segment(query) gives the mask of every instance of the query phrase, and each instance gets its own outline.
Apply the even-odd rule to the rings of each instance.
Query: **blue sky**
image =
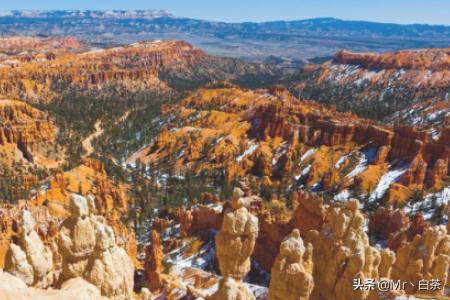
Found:
[[[164,9],[178,16],[230,22],[280,20],[292,20],[319,17],[333,17],[352,20],[363,20],[409,24],[414,23],[443,24],[450,25],[450,0],[224,0],[109,0],[0,0],[0,10],[23,9],[38,9],[42,10],[57,9],[97,9],[101,10],[114,9],[130,10],[135,9]]]

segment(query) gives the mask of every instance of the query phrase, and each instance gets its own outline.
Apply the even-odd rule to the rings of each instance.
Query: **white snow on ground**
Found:
[[[439,192],[435,193],[429,194],[424,198],[424,201],[418,202],[411,206],[409,205],[405,207],[405,212],[410,215],[414,214],[417,212],[422,212],[424,219],[429,220],[434,214],[437,208],[439,208],[442,204],[446,204],[450,202],[450,185]]]
[[[272,159],[272,165],[276,165],[280,157],[285,154],[289,146],[287,142],[285,140],[278,148],[275,154]]]
[[[304,153],[300,160],[301,163],[303,161],[312,155],[318,150],[316,149],[310,149]]]
[[[347,159],[349,155],[345,155],[343,156],[336,162],[335,167],[337,169],[339,169],[341,166]]]
[[[369,163],[375,158],[377,152],[376,149],[370,148],[362,153],[363,155],[360,159],[359,163],[358,164],[350,173],[345,176],[347,177],[354,177],[364,171]]]
[[[364,171],[364,170],[367,166],[368,161],[367,160],[364,155],[360,160],[358,164],[350,173],[345,176],[348,177],[353,177],[359,174]]]
[[[183,255],[188,251],[189,247],[197,238],[191,238],[183,240],[182,245],[178,248],[165,255],[164,265],[168,265],[173,273],[179,275],[182,282],[186,287],[193,284],[192,279],[186,278],[185,275],[187,270],[191,269],[206,270],[208,273],[214,264],[215,254],[214,231],[213,235],[208,243],[203,246],[196,252],[190,256]],[[244,283],[247,288],[253,293],[258,300],[267,300],[268,290],[266,287],[248,283]],[[200,289],[200,292],[205,295],[210,295],[217,291],[218,284],[215,284],[206,289]],[[215,276],[219,279],[221,277]],[[200,298],[196,300],[203,299]]]
[[[408,170],[409,166],[410,165],[406,165],[402,167],[402,168],[390,170],[383,175],[380,180],[375,190],[370,196],[369,200],[372,201],[379,199],[385,194],[391,184],[398,181],[403,174]]]
[[[294,176],[295,179],[298,180],[303,176],[305,176],[310,172],[311,168],[311,164],[308,165],[304,168],[300,174],[301,175]]]
[[[245,150],[243,154],[237,157],[236,160],[239,164],[240,163],[244,157],[253,153],[259,146],[258,144],[251,144],[249,148]]]
[[[337,201],[344,201],[348,200],[351,196],[352,195],[351,191],[347,190],[344,190],[334,196],[334,200]]]

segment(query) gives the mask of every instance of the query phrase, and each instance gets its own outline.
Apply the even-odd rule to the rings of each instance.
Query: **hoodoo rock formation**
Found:
[[[250,258],[253,252],[256,240],[259,230],[258,223],[258,219],[249,212],[245,206],[242,189],[236,188],[233,192],[232,206],[231,210],[225,211],[222,226],[215,239],[216,247],[216,253],[221,273],[223,277],[219,284],[219,288],[217,292],[210,296],[208,300],[217,300],[221,299],[232,300],[254,300],[255,298],[242,283],[244,276],[250,271],[251,263]]]
[[[30,213],[24,209],[23,213],[21,231],[17,245],[12,242],[6,256],[5,271],[15,276],[28,285],[41,288],[56,287],[61,289],[53,295],[71,295],[69,299],[81,299],[73,295],[73,289],[79,288],[81,293],[88,299],[101,299],[100,294],[108,299],[123,300],[133,299],[134,273],[134,266],[133,262],[124,249],[117,246],[113,229],[106,224],[103,217],[96,216],[89,211],[90,207],[87,198],[73,194],[70,201],[70,216],[61,225],[59,231],[57,253],[53,253],[51,249],[47,247],[35,229],[36,224]],[[28,290],[25,294],[43,295],[43,299],[54,299],[51,293],[41,290]],[[53,259],[54,255],[60,256],[62,260],[61,264]]]
[[[95,229],[96,220],[91,218],[90,219],[88,203],[84,197],[76,195],[72,195],[70,203],[70,217],[65,220],[61,226],[59,238],[59,248],[63,257],[62,262],[62,280],[66,280],[72,278],[82,276],[85,274],[89,259],[92,256],[96,242]]]
[[[367,299],[369,295],[369,291],[361,289],[354,290],[352,285],[354,279],[359,279],[363,280],[367,278],[379,279],[379,269],[381,262],[381,256],[378,250],[370,246],[368,238],[364,231],[364,217],[359,210],[359,204],[355,199],[345,203],[340,207],[332,208],[327,217],[326,223],[321,231],[313,230],[308,232],[306,240],[312,244],[314,248],[313,254],[314,268],[313,275],[315,284],[312,298],[317,297],[328,299],[335,299],[339,300],[350,299]]]
[[[397,252],[397,258],[393,266],[391,276],[395,279],[400,279],[414,284],[408,286],[406,290],[409,294],[419,293],[420,294],[443,295],[445,290],[444,286],[448,284],[448,274],[450,259],[450,238],[445,227],[434,227],[426,229],[423,235],[416,235],[412,241],[399,248]],[[439,280],[440,289],[425,291],[418,289],[420,279],[429,280]]]
[[[246,273],[250,272],[250,256],[252,255],[259,229],[258,224],[258,219],[250,213],[244,205],[243,194],[239,188],[234,190],[232,202],[232,210],[225,213],[221,229],[216,236],[216,240],[217,256],[221,273],[225,277],[231,277],[237,280],[242,280]]]
[[[312,275],[313,269],[313,253],[312,245],[308,244],[305,248],[299,229],[295,229],[282,243],[280,248],[280,252],[273,265],[271,272],[271,280],[269,288],[269,300],[282,300],[286,299],[299,300],[308,300],[313,290],[314,284],[314,280]]]
[[[449,177],[450,146],[447,136],[449,131],[444,128],[439,139],[433,139],[426,132],[405,126],[387,127],[355,116],[349,113],[340,113],[308,101],[299,101],[287,92],[277,94],[272,90],[245,90],[237,88],[220,89],[202,89],[194,93],[179,104],[167,106],[163,113],[172,117],[175,121],[167,125],[155,139],[153,143],[130,156],[128,162],[133,163],[138,160],[143,165],[152,167],[162,160],[170,161],[177,171],[198,174],[224,175],[227,180],[252,176],[268,179],[269,186],[281,182],[332,193],[336,198],[369,196],[372,201],[386,197],[388,205],[405,206],[417,190],[428,192],[443,190]]]
[[[102,294],[112,299],[125,300],[133,298],[134,276],[134,266],[132,261],[128,256],[124,249],[117,246],[115,242],[114,232],[111,227],[103,225],[102,223],[97,223],[95,228],[96,234],[96,245],[92,256],[90,257],[89,266],[85,276],[86,280],[97,286],[101,291]]]
[[[160,289],[163,285],[161,275],[163,267],[162,264],[163,254],[160,235],[156,230],[152,230],[150,238],[150,244],[145,247],[145,265],[144,263],[145,270],[145,274],[147,281],[148,285],[151,290],[155,290]]]
[[[12,243],[6,255],[5,264],[5,271],[20,278],[28,285],[46,288],[52,284],[54,280],[54,274],[51,274],[53,267],[52,251],[44,245],[36,230],[36,224],[33,218],[29,212],[24,210],[22,214],[22,221],[21,232],[18,245]]]

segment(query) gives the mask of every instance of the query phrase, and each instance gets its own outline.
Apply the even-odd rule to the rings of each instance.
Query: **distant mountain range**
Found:
[[[243,23],[235,23],[215,22],[178,17],[164,11],[151,10],[147,11],[8,11],[0,13],[0,32],[2,36],[21,35],[73,35],[91,44],[123,44],[145,39],[178,39],[185,40],[215,55],[230,56],[259,61],[294,64],[300,64],[305,61],[320,62],[328,58],[341,49],[356,51],[390,51],[404,49],[446,47],[450,46],[450,26],[422,25],[405,25],[356,21],[346,21],[333,18],[322,18],[294,21],[278,21],[258,23],[247,22]]]
[[[0,17],[23,18],[58,18],[62,19],[73,18],[93,18],[108,19],[106,18],[115,19],[152,19],[162,17],[173,17],[173,15],[165,11],[161,10],[109,10],[105,11],[93,10],[52,10],[48,11],[32,10],[11,10],[0,12]]]

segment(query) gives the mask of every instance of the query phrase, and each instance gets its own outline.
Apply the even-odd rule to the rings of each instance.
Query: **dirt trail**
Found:
[[[86,152],[83,156],[84,157],[88,157],[95,150],[92,144],[93,140],[98,137],[104,133],[104,129],[102,127],[102,123],[101,121],[97,121],[94,126],[94,132],[88,136],[82,141],[82,145]],[[124,122],[129,115],[131,111],[129,110],[124,113],[115,123],[116,124],[123,122]]]
[[[95,129],[94,132],[87,137],[82,141],[82,145],[86,152],[84,155],[84,157],[86,157],[93,153],[94,149],[93,144],[92,146],[92,141],[96,138],[103,134],[104,131],[101,126],[101,122],[99,121],[98,120],[95,124],[94,129]]]

